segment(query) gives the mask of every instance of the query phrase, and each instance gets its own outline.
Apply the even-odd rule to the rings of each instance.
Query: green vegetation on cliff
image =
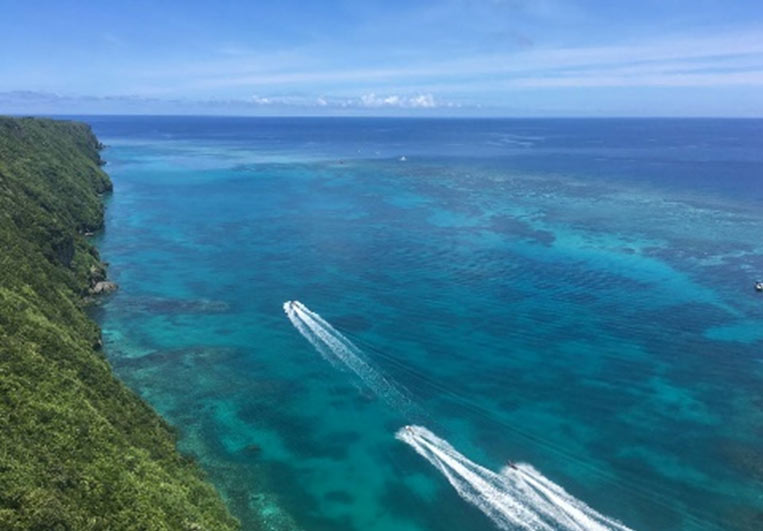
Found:
[[[112,189],[108,177],[100,168],[99,143],[86,124],[39,119],[0,118],[0,529],[235,529],[237,524],[194,463],[176,452],[173,430],[150,408],[115,378],[101,352],[98,327],[82,312],[83,299],[92,287],[105,276],[97,252],[83,235],[102,226],[103,206],[99,195]]]

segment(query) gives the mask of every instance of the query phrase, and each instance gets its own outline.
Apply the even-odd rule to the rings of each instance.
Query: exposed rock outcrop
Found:
[[[91,288],[90,293],[94,295],[111,293],[117,290],[119,286],[115,283],[110,281],[99,281]]]

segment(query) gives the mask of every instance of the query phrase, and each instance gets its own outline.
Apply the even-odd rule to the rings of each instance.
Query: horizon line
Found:
[[[517,115],[424,115],[397,114],[377,115],[369,115],[357,114],[353,115],[287,114],[278,115],[274,114],[210,114],[144,113],[14,113],[0,112],[0,116],[19,118],[55,118],[103,117],[184,118],[226,118],[249,119],[364,119],[457,120],[617,120],[655,120],[659,119],[680,120],[763,120],[763,114],[750,116],[726,115],[614,115],[610,116],[594,115],[541,115],[537,116]]]

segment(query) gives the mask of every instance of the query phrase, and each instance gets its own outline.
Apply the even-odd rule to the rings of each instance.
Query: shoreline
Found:
[[[240,526],[195,461],[179,452],[174,428],[116,376],[102,351],[101,330],[85,311],[95,298],[116,289],[89,235],[104,229],[104,196],[113,189],[99,153],[103,146],[85,123],[45,119],[0,117],[0,214],[0,297],[0,476],[0,526],[4,529],[54,528],[109,528],[236,529]]]

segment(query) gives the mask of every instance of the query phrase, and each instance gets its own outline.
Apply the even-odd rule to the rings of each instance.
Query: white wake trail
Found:
[[[562,487],[554,483],[530,465],[526,464],[518,464],[516,478],[525,483],[529,490],[533,490],[546,498],[550,503],[539,505],[540,510],[553,508],[552,516],[558,519],[564,517],[583,530],[607,530],[611,529],[624,530],[629,529],[617,521],[603,515],[594,510],[584,503],[565,491]],[[511,469],[504,469],[503,474],[512,478]]]
[[[546,478],[531,466],[523,464],[505,468],[500,474],[474,463],[456,450],[447,442],[421,426],[406,426],[397,432],[396,438],[408,444],[419,454],[441,471],[460,496],[480,509],[501,529],[555,530],[562,529],[581,531],[628,531],[628,527],[597,512]]]
[[[420,414],[416,407],[400,390],[377,371],[364,359],[364,353],[318,314],[310,310],[303,304],[298,301],[286,301],[283,306],[284,311],[294,326],[314,347],[327,361],[340,368],[345,367],[349,369],[357,376],[378,396],[405,415]]]
[[[410,445],[418,453],[444,474],[450,483],[462,498],[479,508],[501,529],[509,529],[552,530],[552,527],[544,522],[505,486],[505,478],[467,459],[446,442],[421,426],[406,426],[397,432],[396,438]]]
[[[337,366],[337,368],[341,368],[341,365],[331,349],[300,319],[291,301],[287,301],[284,305],[284,310],[287,316],[295,328],[299,331],[302,336],[306,338],[323,357],[333,365]]]
[[[548,479],[530,465],[518,464],[505,468],[498,474],[470,460],[456,450],[447,442],[421,426],[406,426],[397,432],[396,438],[408,444],[442,473],[461,497],[481,510],[501,529],[522,529],[544,531],[562,529],[576,531],[630,531],[628,527],[597,512]],[[421,411],[394,385],[387,380],[366,361],[364,353],[323,318],[298,301],[286,301],[282,307],[293,325],[328,362],[341,369],[347,368],[377,395],[403,414],[421,416]]]

